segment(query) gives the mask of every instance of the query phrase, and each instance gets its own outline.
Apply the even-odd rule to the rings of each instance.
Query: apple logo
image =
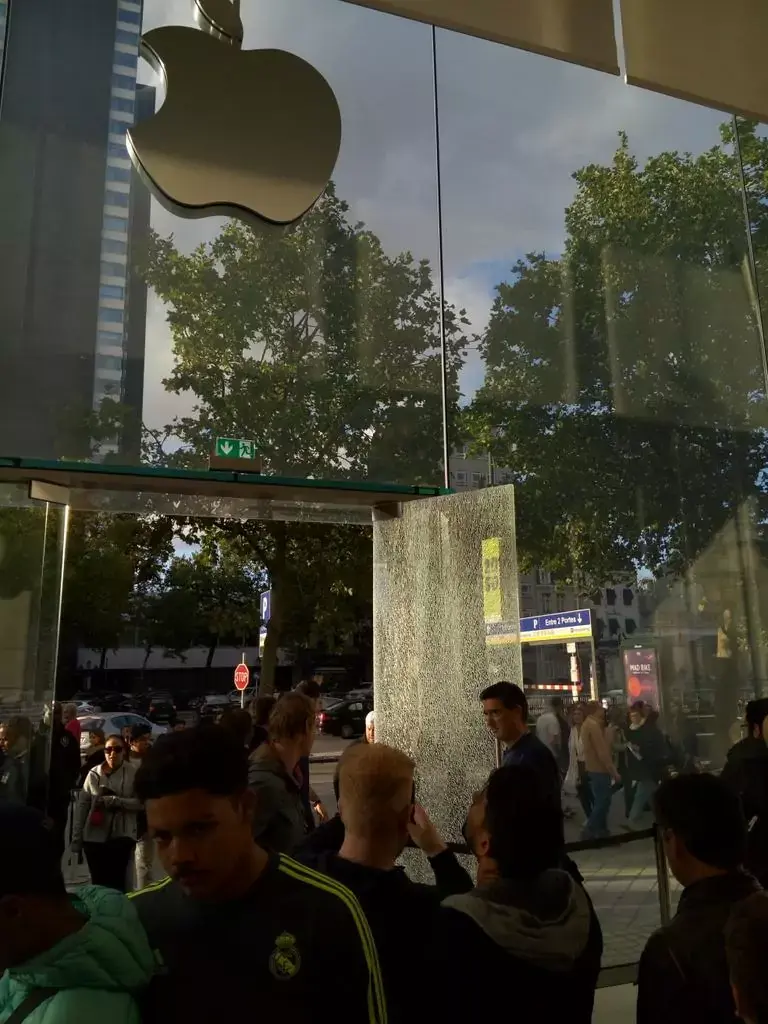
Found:
[[[311,64],[288,52],[272,49],[241,51],[243,32],[237,0],[194,0],[195,20],[201,29],[167,25],[147,32],[142,39],[142,54],[165,80],[166,98],[158,113],[130,129],[125,140],[132,162],[153,194],[170,211],[186,218],[222,214],[283,228],[299,220],[319,198],[331,178],[341,144],[341,116],[334,93],[322,75]]]

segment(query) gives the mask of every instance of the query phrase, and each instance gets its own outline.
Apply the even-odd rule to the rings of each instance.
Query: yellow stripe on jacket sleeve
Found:
[[[385,994],[378,955],[369,924],[356,897],[353,892],[335,880],[302,864],[283,854],[280,858],[279,870],[293,878],[327,892],[341,899],[350,911],[359,936],[369,973],[368,1000],[369,1024],[386,1024],[387,1016]]]
[[[159,881],[151,884],[141,889],[135,890],[127,894],[128,898],[131,899],[148,893],[157,891],[162,889],[171,883],[172,878],[169,876]]]

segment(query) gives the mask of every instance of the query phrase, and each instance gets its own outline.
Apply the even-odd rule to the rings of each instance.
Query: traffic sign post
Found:
[[[245,698],[245,692],[249,685],[250,681],[250,671],[245,661],[245,651],[241,656],[241,661],[235,669],[234,676],[234,682],[236,689],[241,692],[241,708],[244,708]]]
[[[256,473],[261,473],[262,467],[262,461],[258,452],[255,440],[227,437],[217,437],[214,443],[213,450],[209,458],[209,468],[240,471]]]

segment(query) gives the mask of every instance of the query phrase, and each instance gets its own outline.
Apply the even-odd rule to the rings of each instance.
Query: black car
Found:
[[[337,735],[347,739],[363,735],[365,731],[365,722],[366,716],[373,708],[372,701],[359,697],[344,698],[334,702],[328,702],[316,715],[317,734],[330,735]]]
[[[146,703],[146,716],[151,722],[158,723],[167,723],[171,726],[175,724],[177,713],[175,703],[170,694],[165,692],[158,692],[149,694]]]

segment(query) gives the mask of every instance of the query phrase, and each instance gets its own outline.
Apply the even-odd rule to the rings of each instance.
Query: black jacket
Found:
[[[502,761],[504,766],[511,764],[525,764],[537,773],[541,779],[544,786],[550,789],[556,798],[558,805],[561,801],[561,791],[562,781],[559,769],[552,751],[529,730],[513,745],[505,750]]]
[[[323,855],[315,860],[313,866],[340,882],[356,895],[369,922],[379,954],[388,1006],[390,1024],[417,1019],[418,1006],[415,989],[422,986],[426,950],[425,935],[429,930],[431,921],[439,913],[441,900],[450,894],[465,892],[472,888],[472,880],[452,853],[445,851],[429,860],[435,875],[436,885],[415,883],[409,879],[401,867],[386,870],[367,867],[332,855]]]
[[[295,777],[290,775],[269,744],[265,742],[249,757],[248,785],[256,797],[253,820],[254,837],[259,845],[268,850],[275,852],[293,853],[302,842],[308,830],[305,808],[299,783]]]
[[[315,863],[323,855],[338,853],[344,840],[345,834],[344,825],[338,813],[311,831],[307,835],[295,853],[296,858],[307,863]]]
[[[382,1024],[386,1019],[380,965],[368,925],[352,892],[285,856],[272,856],[267,868],[247,895],[227,903],[202,903],[187,896],[177,883],[167,880],[130,895],[161,968],[146,996],[143,1015],[144,1024],[231,1022],[239,1019],[290,1024]],[[328,997],[336,978],[343,987],[343,998]]]
[[[744,873],[734,873],[704,880],[687,887],[681,895],[674,919],[651,936],[640,959],[638,981],[637,1024],[732,1024],[735,1015],[726,962],[723,931],[733,905],[760,888],[755,879]]]
[[[590,1024],[602,953],[602,932],[587,893],[566,871],[551,868],[534,878],[501,880],[445,901],[436,922],[429,946],[431,962],[427,975],[429,995],[439,1001],[433,1020],[468,1021],[498,1020],[505,1007],[515,1007],[511,1019],[522,1022],[543,1021]]]
[[[748,827],[748,848],[746,865],[764,886],[768,884],[768,745],[760,738],[748,737],[735,744],[730,750],[720,778],[740,797]]]
[[[632,779],[660,782],[664,774],[665,767],[669,761],[669,749],[666,738],[656,722],[647,721],[636,729],[628,729],[625,735],[630,749],[627,754],[627,762]]]

